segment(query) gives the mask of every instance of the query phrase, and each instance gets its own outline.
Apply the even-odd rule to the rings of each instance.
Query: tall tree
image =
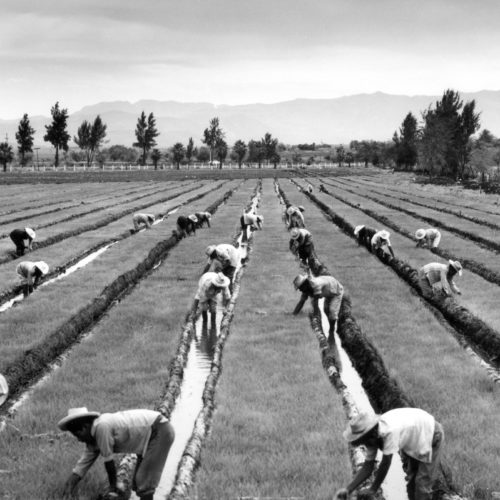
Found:
[[[137,122],[135,133],[138,142],[133,143],[133,146],[142,149],[141,165],[145,165],[148,152],[156,145],[156,137],[160,135],[156,127],[156,121],[152,112],[146,119],[146,115],[143,110]]]
[[[240,140],[238,140],[234,143],[233,147],[233,151],[235,155],[235,157],[238,163],[238,166],[241,170],[243,160],[247,152],[247,147],[244,141]]]
[[[215,155],[219,162],[219,169],[223,169],[223,162],[225,161],[228,151],[228,146],[226,142],[223,138],[219,138],[216,143],[214,149]]]
[[[464,175],[464,171],[471,158],[472,142],[471,137],[480,127],[479,121],[480,113],[475,113],[475,101],[473,100],[464,105],[460,118],[460,133],[457,146],[458,150],[458,175],[461,179]]]
[[[156,148],[155,147],[152,151],[151,155],[151,159],[153,163],[155,171],[158,167],[158,163],[162,156],[160,151]]]
[[[345,149],[343,145],[341,145],[336,148],[338,166],[341,167],[345,159]]]
[[[51,143],[55,149],[55,166],[59,166],[59,150],[68,151],[68,143],[71,137],[67,130],[67,126],[68,114],[67,109],[59,109],[59,102],[55,102],[57,103],[51,108],[52,122],[50,125],[45,125],[46,133],[44,136],[44,141]]]
[[[180,169],[180,164],[183,159],[185,155],[185,150],[183,144],[179,142],[176,142],[172,148],[172,152],[173,160],[178,170]]]
[[[191,136],[188,141],[188,143],[186,147],[185,156],[188,163],[188,169],[195,152],[194,142]]]
[[[264,157],[269,163],[273,157],[277,154],[278,139],[273,138],[271,134],[267,132],[261,140],[262,148],[264,153]]]
[[[218,117],[215,117],[209,121],[209,127],[204,130],[202,142],[206,144],[209,148],[210,152],[210,162],[213,160],[214,152],[217,142],[225,137],[225,134],[220,127]]]
[[[248,143],[248,162],[258,163],[258,168],[262,168],[262,163],[265,158],[265,152],[261,141],[250,140]]]
[[[107,126],[102,121],[102,120],[98,114],[92,125],[91,123],[85,120],[78,129],[77,134],[73,139],[74,141],[84,153],[88,168],[92,164],[95,156],[103,142],[106,136],[106,132]]]
[[[27,114],[24,114],[23,117],[19,123],[18,130],[15,136],[17,141],[18,147],[18,152],[20,156],[20,162],[23,167],[26,163],[26,153],[32,153],[32,150],[34,142],[34,136],[35,130],[31,127],[29,119]]]
[[[406,116],[399,130],[399,136],[395,132],[393,139],[395,146],[395,159],[397,167],[402,167],[407,170],[414,166],[417,160],[417,149],[418,129],[417,120],[410,111]]]
[[[7,168],[7,164],[11,162],[14,158],[13,148],[9,145],[7,141],[0,143],[0,162],[3,166],[3,172],[6,172]]]

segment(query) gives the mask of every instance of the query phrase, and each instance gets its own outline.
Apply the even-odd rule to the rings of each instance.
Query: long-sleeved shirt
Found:
[[[379,248],[383,248],[385,246],[390,247],[391,245],[390,241],[387,237],[387,239],[381,237],[381,232],[383,231],[378,231],[380,232],[375,233],[372,238],[371,241],[371,245],[374,250]]]
[[[227,264],[234,267],[237,267],[240,261],[240,256],[238,251],[233,245],[229,244],[220,244],[216,246],[215,252],[217,260],[218,260],[223,264]]]
[[[299,234],[297,238],[293,239],[293,237],[290,241],[290,249],[297,248],[303,245],[308,243],[312,243],[312,237],[311,233],[307,230],[303,228],[299,228],[301,229],[298,229]]]
[[[112,460],[114,453],[130,453],[141,455],[145,453],[151,434],[151,426],[161,414],[156,411],[144,409],[135,409],[112,413],[104,413],[94,420],[91,430],[91,435],[95,440],[95,444],[87,444],[85,451],[72,471],[82,478],[100,454],[106,462]]]
[[[215,284],[219,273],[209,271],[202,275],[199,281],[198,288],[197,292],[195,296],[195,300],[197,300],[201,303],[208,302],[215,299],[216,295],[220,292],[222,292],[224,300],[231,300],[231,294],[228,287],[229,286],[221,287]]]
[[[440,231],[434,228],[430,228],[425,230],[425,235],[423,239],[423,241],[426,245],[431,246],[436,239],[437,238],[441,236],[441,235]]]
[[[31,249],[31,246],[33,239],[27,232],[25,229],[14,229],[9,235],[11,239],[16,245],[20,245],[24,243],[25,240],[28,240],[28,248]]]
[[[449,267],[447,264],[437,263],[429,263],[421,268],[419,272],[419,276],[425,276],[427,279],[431,287],[437,283],[440,283],[443,289],[447,294],[451,295],[451,291],[459,294],[459,289],[454,282],[453,279],[448,279],[447,275]]]
[[[290,206],[286,211],[288,219],[290,222],[294,219],[296,219],[299,223],[299,224],[303,226],[304,224],[304,217],[302,212],[299,208],[294,206]]]
[[[34,277],[36,269],[36,263],[29,261],[22,261],[16,266],[16,270],[17,274],[23,278],[27,284],[31,286],[34,282]]]
[[[145,224],[147,228],[150,228],[152,223],[155,219],[155,217],[153,214],[143,213],[138,213],[133,216],[133,218],[134,226],[138,227],[139,223],[141,223]]]
[[[309,283],[310,281],[313,297],[318,298],[327,298],[336,296],[342,294],[344,289],[342,285],[332,276],[320,276],[316,277],[312,277],[308,278]]]
[[[243,220],[244,224],[250,225],[256,228],[257,229],[261,229],[262,227],[262,218],[261,216],[249,213],[244,213],[243,216]]]

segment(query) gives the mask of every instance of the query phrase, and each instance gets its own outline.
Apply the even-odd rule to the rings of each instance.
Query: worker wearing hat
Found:
[[[80,441],[86,444],[85,451],[73,469],[72,473],[65,485],[64,495],[72,495],[77,485],[100,455],[102,456],[112,492],[118,492],[116,470],[112,454],[119,453],[132,453],[138,456],[132,487],[141,500],[152,500],[156,489],[159,483],[164,465],[175,435],[173,427],[161,413],[146,409],[136,409],[102,414],[82,408],[70,408],[67,415],[58,422],[59,429],[70,432]]]
[[[394,259],[394,252],[391,245],[390,240],[390,234],[387,230],[382,230],[377,232],[373,236],[371,240],[371,248],[372,252],[376,253],[379,249],[382,251],[387,250]]]
[[[34,262],[28,261],[21,261],[16,267],[17,274],[21,277],[22,283],[24,286],[23,294],[27,296],[37,288],[42,277],[48,274],[49,270],[48,264],[43,261]]]
[[[16,255],[20,256],[24,255],[26,248],[30,251],[32,250],[32,243],[36,236],[36,234],[34,230],[28,227],[22,229],[14,229],[9,235],[16,247]],[[29,242],[27,246],[25,246],[25,241]]]
[[[312,277],[304,275],[297,275],[293,282],[295,289],[301,291],[302,295],[293,312],[294,315],[299,314],[308,298],[312,298],[313,308],[316,314],[320,313],[318,303],[319,299],[324,298],[324,312],[328,319],[330,325],[328,338],[330,342],[334,342],[334,335],[336,323],[344,292],[343,285],[332,276],[327,275]]]
[[[288,204],[285,214],[286,216],[286,221],[288,225],[288,229],[297,228],[305,228],[305,225],[303,213],[305,210],[303,206],[295,206]]]
[[[134,228],[137,232],[142,224],[147,229],[149,229],[155,220],[155,216],[153,214],[147,213],[138,213],[134,214],[133,219]]]
[[[290,233],[291,238],[289,242],[289,248],[292,253],[298,257],[300,261],[303,266],[308,266],[308,262],[310,258],[314,257],[315,253],[313,239],[311,233],[307,230],[303,228],[293,228]]]
[[[354,230],[354,235],[358,240],[358,244],[361,244],[371,249],[371,241],[373,237],[377,232],[377,230],[363,225],[357,225]]]
[[[206,328],[208,317],[208,310],[211,315],[211,325],[212,331],[216,329],[217,296],[222,293],[223,304],[225,308],[231,299],[231,293],[229,289],[230,281],[222,272],[214,272],[210,271],[203,274],[199,280],[198,289],[195,298],[193,308],[196,314],[199,305],[202,315],[203,324]]]
[[[439,297],[443,295],[450,296],[454,293],[461,294],[461,292],[454,282],[453,278],[457,275],[462,276],[462,266],[459,261],[449,260],[447,264],[439,263],[435,262],[427,264],[420,268],[418,272],[418,277],[419,283],[422,293],[425,297]]]
[[[235,272],[240,262],[240,255],[237,249],[232,244],[221,244],[217,245],[211,245],[207,247],[206,252],[209,259],[205,268],[205,272],[212,271],[216,272],[220,271],[231,280],[231,285],[233,280]]]
[[[439,244],[441,239],[441,235],[440,231],[434,228],[429,228],[427,229],[418,229],[415,233],[415,238],[417,241],[416,247],[420,247],[437,248]]]
[[[195,234],[195,223],[198,221],[194,215],[187,216],[181,215],[177,219],[177,231],[178,239],[181,239],[192,233]],[[196,219],[193,222],[193,218]]]
[[[390,467],[393,455],[401,451],[408,458],[407,481],[408,500],[432,500],[433,486],[437,476],[444,439],[444,433],[441,425],[430,413],[418,408],[397,408],[380,415],[368,413],[360,413],[352,419],[343,435],[347,442],[354,446],[364,445],[366,449],[366,456],[365,461],[348,486],[338,491],[336,495],[336,499],[345,499],[365,481],[369,478],[375,467],[376,454],[379,448],[382,452],[382,459],[375,474],[372,486],[359,492],[358,498],[373,498],[384,480]]]
[[[203,225],[205,222],[210,229],[211,213],[209,212],[196,212],[195,215],[198,221],[196,225],[198,229],[199,228],[203,227]]]
[[[242,238],[242,243],[246,243],[248,240],[248,229],[253,230],[261,230],[263,223],[263,216],[255,214],[251,212],[245,212],[240,218],[240,222],[243,235]]]

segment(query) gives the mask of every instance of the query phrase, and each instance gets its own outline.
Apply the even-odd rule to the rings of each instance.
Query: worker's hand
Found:
[[[347,489],[346,488],[342,488],[338,490],[335,495],[334,500],[348,500],[349,496],[349,493]]]

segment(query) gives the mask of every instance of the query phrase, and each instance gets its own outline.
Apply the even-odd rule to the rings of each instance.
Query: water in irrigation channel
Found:
[[[55,277],[41,284],[39,288],[46,286],[63,278],[84,267],[94,260],[111,247],[115,243],[113,242],[93,252],[66,269],[66,270]],[[22,293],[9,300],[0,306],[0,313],[6,311],[25,298]]]
[[[374,411],[362,386],[361,379],[359,375],[353,366],[349,357],[342,347],[338,336],[335,332],[335,343],[340,361],[340,376],[348,391],[358,413],[363,412],[373,413]],[[387,475],[381,486],[385,500],[408,500],[407,495],[405,477],[400,456],[396,453],[393,457],[392,462]],[[319,303],[322,319],[322,327],[324,332],[329,332],[329,322],[323,310],[324,299],[320,299]],[[379,449],[377,459],[380,460],[381,454]]]

